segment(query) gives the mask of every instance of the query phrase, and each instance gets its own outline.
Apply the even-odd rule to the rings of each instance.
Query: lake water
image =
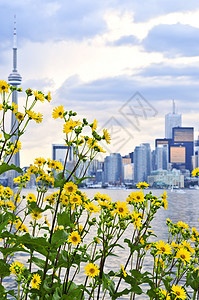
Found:
[[[167,189],[168,199],[168,209],[164,210],[163,208],[159,210],[156,217],[153,221],[152,225],[152,229],[157,236],[157,240],[167,240],[168,234],[166,223],[166,219],[169,218],[175,223],[182,221],[186,223],[191,227],[196,227],[197,230],[199,230],[199,224],[198,220],[199,216],[199,190],[188,189],[182,194],[175,191],[173,192]],[[102,194],[106,194],[111,197],[113,201],[124,201],[131,192],[137,190],[116,190],[102,189],[98,190],[94,189],[86,189],[82,190],[87,194],[89,198],[92,198],[98,191]],[[128,248],[124,250],[118,247],[115,252],[119,257],[113,257],[108,260],[105,268],[105,272],[112,270],[117,271],[120,269],[120,265],[123,264],[124,265],[129,253]],[[15,259],[21,261],[25,265],[28,258],[26,254],[21,254],[23,255],[16,254]],[[144,270],[147,270],[151,268],[151,262],[150,257],[147,257],[145,263]],[[85,279],[85,275],[81,274],[78,278],[77,284],[83,283]],[[6,283],[9,287],[9,289],[16,288],[15,282],[7,281]],[[160,196],[163,192],[163,190],[152,190],[153,195]],[[149,298],[145,295],[137,296],[136,295],[136,299],[143,300]],[[125,235],[126,238],[131,238],[131,229],[129,228]],[[129,299],[129,295],[118,298],[122,300]],[[33,191],[28,190],[24,190],[24,194],[26,194]],[[110,299],[107,293],[106,300]],[[91,235],[96,235],[93,231]],[[125,285],[121,286],[125,288]],[[92,239],[92,236],[89,238]]]

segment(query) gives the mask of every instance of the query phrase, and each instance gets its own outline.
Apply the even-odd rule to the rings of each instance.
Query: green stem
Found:
[[[18,282],[18,288],[17,299],[20,300],[20,282]]]
[[[194,290],[193,297],[192,299],[195,300],[196,299],[196,295],[197,291]]]

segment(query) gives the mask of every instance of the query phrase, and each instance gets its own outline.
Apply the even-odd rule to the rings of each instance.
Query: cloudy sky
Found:
[[[175,100],[177,112],[182,114],[183,126],[195,126],[195,139],[199,133],[199,6],[198,0],[148,0],[144,2],[137,0],[56,0],[0,0],[0,78],[6,80],[12,69],[12,38],[14,13],[17,17],[18,70],[23,79],[22,87],[25,89],[29,87],[47,92],[51,90],[53,97],[52,104],[38,105],[38,110],[44,114],[44,121],[41,125],[35,124],[30,126],[23,138],[23,149],[21,153],[21,166],[30,164],[34,158],[39,156],[52,157],[52,143],[63,143],[62,122],[51,118],[53,107],[63,104],[66,110],[71,109],[78,112],[79,118],[86,116],[91,123],[96,117],[99,129],[105,126],[111,131],[113,140],[111,148],[106,149],[108,153],[112,151],[119,152],[124,155],[134,150],[135,146],[143,142],[150,142],[153,149],[155,137],[164,138],[164,118],[165,114],[172,111],[172,100]],[[23,98],[19,98],[19,106],[23,104]]]

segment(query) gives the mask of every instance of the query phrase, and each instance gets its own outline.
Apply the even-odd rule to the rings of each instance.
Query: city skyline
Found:
[[[66,109],[73,109],[82,117],[86,116],[91,123],[96,117],[100,129],[113,117],[131,136],[125,146],[121,148],[122,155],[132,151],[136,145],[149,142],[154,149],[154,137],[164,137],[164,115],[171,112],[172,98],[176,100],[177,112],[183,115],[183,126],[193,126],[195,130],[195,140],[198,135],[198,115],[199,107],[198,100],[199,90],[198,77],[199,73],[198,52],[198,42],[199,22],[198,17],[199,5],[194,2],[176,1],[169,3],[160,3],[156,1],[148,1],[144,8],[139,1],[96,2],[80,1],[67,2],[59,1],[28,2],[22,1],[15,3],[3,0],[0,4],[2,15],[0,22],[1,45],[0,50],[0,78],[6,80],[12,65],[12,45],[13,15],[17,14],[18,42],[18,66],[23,79],[23,90],[29,87],[47,92],[51,89],[53,100],[51,104],[38,107],[38,111],[44,114],[44,121],[42,125],[32,124],[22,139],[21,163],[22,167],[33,162],[35,157],[42,156],[51,157],[51,144],[63,142],[61,122],[53,121],[51,115],[54,106],[64,105]],[[121,112],[122,108],[136,92],[137,90],[157,112],[155,116],[142,116],[139,120],[139,131],[132,124]],[[20,94],[19,109],[22,105],[23,99]],[[46,136],[46,128],[50,130]]]

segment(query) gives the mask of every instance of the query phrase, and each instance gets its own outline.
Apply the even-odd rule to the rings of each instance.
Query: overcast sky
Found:
[[[31,164],[34,158],[39,156],[52,157],[52,143],[63,143],[62,122],[53,120],[51,116],[54,106],[64,105],[65,109],[77,111],[80,117],[86,116],[91,123],[96,117],[99,128],[106,126],[112,132],[113,142],[111,147],[107,151],[119,152],[123,155],[133,151],[136,146],[144,142],[150,142],[153,149],[155,137],[164,138],[164,118],[165,114],[172,111],[172,99],[175,99],[177,112],[182,114],[183,126],[195,126],[195,139],[199,132],[199,7],[198,0],[146,0],[143,6],[143,1],[135,0],[59,0],[55,1],[43,0],[0,0],[0,78],[6,80],[12,69],[12,41],[14,13],[17,17],[18,70],[23,79],[22,87],[25,89],[29,87],[47,92],[52,91],[53,99],[51,104],[39,105],[37,110],[44,114],[44,122],[40,125],[36,124],[32,125],[22,139],[21,166]],[[19,101],[19,106],[24,104],[22,97]]]

